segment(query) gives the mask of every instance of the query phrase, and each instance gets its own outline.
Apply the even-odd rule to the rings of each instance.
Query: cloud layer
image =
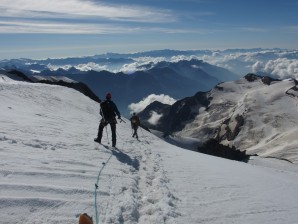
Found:
[[[163,94],[159,95],[153,94],[151,94],[139,102],[137,103],[133,103],[128,106],[128,107],[131,112],[135,112],[138,113],[142,111],[149,105],[153,102],[155,101],[162,102],[160,103],[171,105],[175,103],[176,101],[176,100],[167,95]]]
[[[149,18],[155,22],[172,21],[170,14],[168,11],[153,8],[128,5],[119,5],[105,4],[101,2],[96,2],[81,0],[50,0],[52,1],[44,0],[17,0],[13,1],[7,0],[1,0],[0,5],[1,17],[30,18],[77,18],[78,16],[82,18],[87,17],[103,18],[113,20],[120,20],[142,22],[148,22]]]
[[[287,78],[294,78],[298,79],[298,60],[296,59],[277,58],[279,59],[273,60],[269,60],[268,62],[264,63],[259,61],[255,63],[252,67],[253,71],[256,73],[260,72],[264,72],[275,76],[282,79]]]
[[[151,114],[151,116],[148,120],[149,123],[153,125],[156,125],[161,117],[164,115],[160,114],[156,113],[158,112],[152,111]]]
[[[251,72],[256,73],[261,73],[267,75],[273,75],[279,78],[298,78],[298,50],[257,50],[251,50],[247,52],[239,52],[235,51],[231,52],[227,51],[210,51],[203,54],[197,54],[185,56],[186,55],[178,55],[170,57],[148,57],[131,58],[134,62],[129,64],[125,63],[121,64],[120,61],[116,66],[110,63],[104,63],[99,64],[91,62],[91,63],[76,65],[74,67],[82,71],[93,70],[97,71],[106,70],[113,72],[122,72],[126,74],[131,74],[135,72],[149,69],[154,67],[158,63],[164,61],[173,62],[177,62],[181,60],[187,60],[196,59],[205,61],[210,64],[225,68],[236,73],[241,77]],[[56,66],[52,65],[48,67],[52,70],[56,70],[60,67],[66,69],[72,67],[68,65],[60,66],[62,65]]]
[[[133,26],[125,25],[121,22],[148,23],[157,23],[172,22],[175,20],[170,10],[163,10],[156,8],[136,5],[114,4],[107,4],[102,2],[98,2],[83,0],[37,0],[17,0],[13,1],[7,0],[0,0],[0,33],[32,33],[77,34],[100,34],[137,32],[139,29],[144,30],[146,29],[139,26]]]

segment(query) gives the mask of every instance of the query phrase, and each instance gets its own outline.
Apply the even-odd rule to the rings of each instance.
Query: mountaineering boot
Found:
[[[95,138],[94,141],[99,143],[100,144],[101,144],[101,140],[99,138]]]

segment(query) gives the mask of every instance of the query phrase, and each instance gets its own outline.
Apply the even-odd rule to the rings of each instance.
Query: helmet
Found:
[[[108,92],[106,95],[106,99],[111,99],[112,96],[111,93]]]

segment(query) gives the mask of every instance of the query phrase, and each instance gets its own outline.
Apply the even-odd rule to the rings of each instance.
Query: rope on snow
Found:
[[[99,186],[99,179],[102,172],[104,168],[108,163],[110,159],[111,159],[113,154],[112,155],[112,151],[109,157],[106,162],[104,162],[103,161],[102,166],[98,173],[97,180],[95,184],[94,197],[94,202],[95,218],[96,224],[99,224],[99,219],[97,205],[97,190]]]

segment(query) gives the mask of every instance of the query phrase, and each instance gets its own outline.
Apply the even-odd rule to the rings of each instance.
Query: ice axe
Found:
[[[122,122],[127,123],[121,118],[117,118],[120,120],[120,124]]]

